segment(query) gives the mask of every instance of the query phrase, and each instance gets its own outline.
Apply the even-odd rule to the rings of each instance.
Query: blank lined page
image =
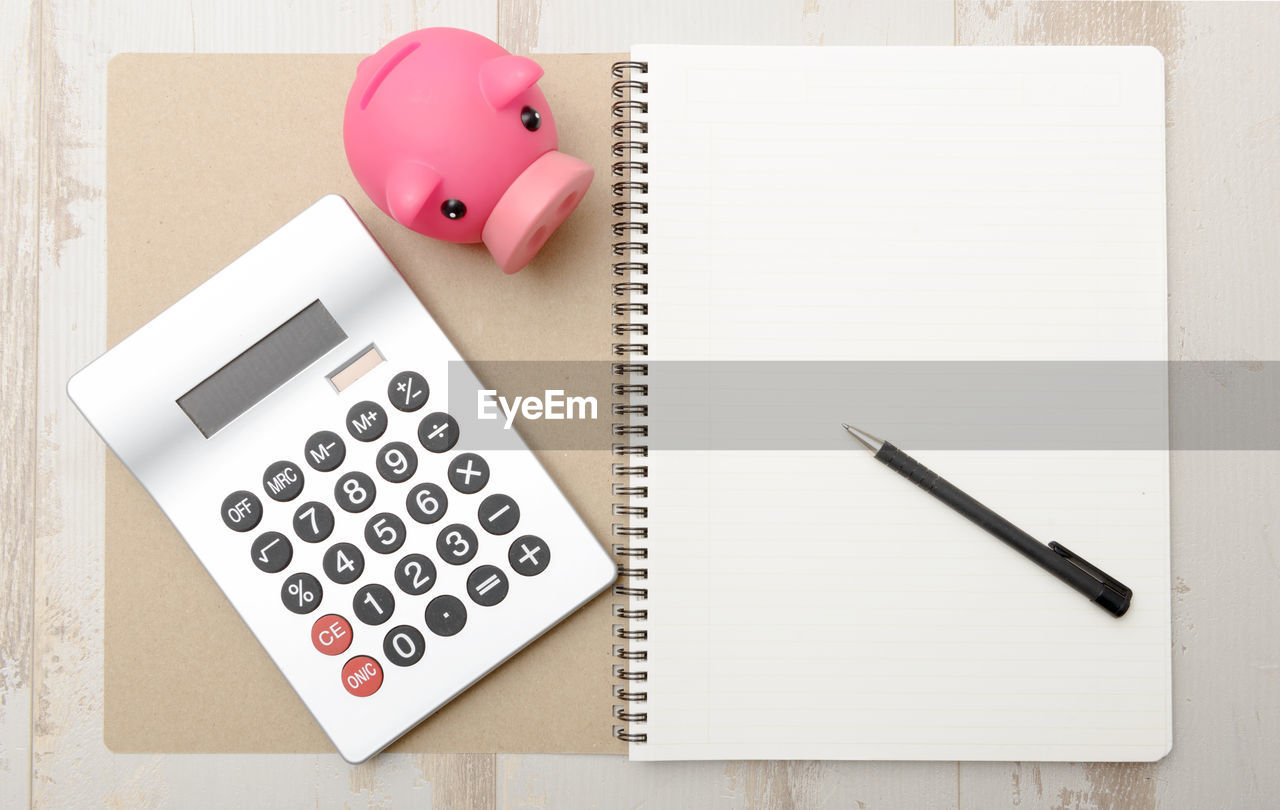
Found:
[[[639,46],[632,57],[646,63],[648,164],[647,221],[650,384],[656,393],[672,361],[1160,361],[1167,360],[1163,62],[1148,48],[815,48]],[[906,450],[1033,535],[1062,543],[1134,588],[1133,608],[1119,621],[877,462],[833,424],[830,451],[663,448],[662,423],[681,414],[653,413],[648,485],[649,535],[647,622],[644,742],[630,746],[633,759],[820,759],[1155,760],[1171,747],[1168,455],[1157,450]],[[786,430],[785,414],[759,429]]]

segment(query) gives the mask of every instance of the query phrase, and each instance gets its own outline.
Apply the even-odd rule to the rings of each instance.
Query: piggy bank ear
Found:
[[[440,185],[442,177],[430,167],[420,163],[404,162],[397,166],[389,175],[386,188],[387,208],[392,217],[403,226],[411,228],[434,191]]]
[[[493,109],[498,110],[508,105],[519,95],[534,85],[543,74],[542,68],[534,61],[522,56],[507,54],[489,60],[482,64],[479,75],[481,91],[486,101]]]

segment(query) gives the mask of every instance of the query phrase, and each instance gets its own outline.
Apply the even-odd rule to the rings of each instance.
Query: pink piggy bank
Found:
[[[585,162],[557,151],[558,142],[555,124],[544,96],[535,84],[544,72],[533,60],[512,54],[485,37],[459,29],[427,28],[402,36],[361,62],[345,108],[343,133],[346,152],[353,174],[373,202],[402,225],[430,237],[461,243],[483,242],[505,273],[522,269],[580,202],[595,172]]]

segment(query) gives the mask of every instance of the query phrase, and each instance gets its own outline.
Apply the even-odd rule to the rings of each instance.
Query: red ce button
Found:
[[[321,653],[332,656],[341,654],[349,648],[352,640],[352,629],[348,621],[336,614],[330,614],[322,617],[314,623],[311,635],[314,646]]]

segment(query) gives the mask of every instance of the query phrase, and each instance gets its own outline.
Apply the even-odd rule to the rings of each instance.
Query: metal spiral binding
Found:
[[[635,687],[649,677],[641,662],[648,661],[645,599],[648,570],[642,563],[648,556],[647,506],[635,502],[648,496],[646,457],[650,448],[639,440],[648,435],[648,426],[639,420],[648,416],[648,364],[637,359],[648,356],[648,324],[635,320],[648,315],[647,252],[647,158],[647,63],[628,61],[613,64],[612,111],[613,156],[619,159],[611,165],[614,223],[612,253],[618,259],[612,265],[613,315],[620,320],[613,324],[613,334],[622,340],[613,344],[612,373],[623,380],[613,384],[611,413],[618,419],[612,424],[614,464],[612,494],[620,500],[612,505],[612,516],[623,519],[612,524],[612,533],[619,541],[612,546],[620,577],[612,593],[627,600],[625,604],[614,604],[613,655],[623,663],[613,665],[613,697],[624,703],[614,706],[614,736],[627,743],[646,743],[647,735],[641,728],[649,717],[635,705],[647,701],[647,693]]]

